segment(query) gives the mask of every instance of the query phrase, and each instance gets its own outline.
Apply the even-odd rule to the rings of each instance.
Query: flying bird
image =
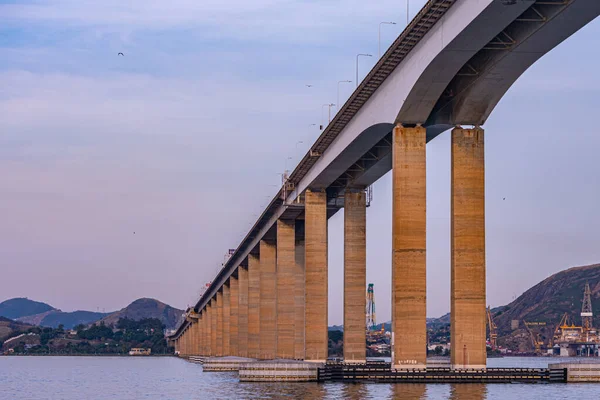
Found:
[[[306,84],[307,87],[311,87],[314,85],[310,84]]]
[[[502,199],[505,200],[505,198]]]
[[[125,55],[121,52],[120,53],[119,51],[118,56],[120,55],[123,56]]]

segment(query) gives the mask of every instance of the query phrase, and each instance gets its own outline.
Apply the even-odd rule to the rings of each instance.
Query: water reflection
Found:
[[[450,400],[485,400],[487,397],[487,386],[483,384],[454,384],[450,385]]]
[[[392,394],[391,399],[412,400],[419,400],[426,399],[427,388],[425,384],[392,384]]]

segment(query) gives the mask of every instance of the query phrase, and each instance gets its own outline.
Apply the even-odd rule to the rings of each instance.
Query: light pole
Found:
[[[356,88],[358,85],[358,61],[360,56],[371,57],[373,56],[369,54],[364,54],[360,53],[362,54],[357,54],[356,59]]]
[[[287,171],[288,173],[287,162],[290,160],[292,160],[292,157],[290,156],[286,158],[285,163],[285,168],[284,172],[286,175],[286,179],[287,177]]]
[[[406,0],[407,4],[407,26],[408,26],[410,21],[409,16],[409,4],[410,0]]]
[[[396,25],[396,23],[394,22],[380,22],[379,27],[378,44],[379,58],[381,58],[381,26],[384,24],[392,25]]]
[[[322,107],[322,116],[321,121],[320,130],[322,130],[324,125],[323,120],[323,109],[326,105],[329,109],[329,123],[331,119],[331,107],[336,105],[332,103],[329,104],[323,104]]]
[[[352,81],[350,80],[344,80],[342,81],[338,81],[337,88],[337,108],[339,113],[339,103],[340,105],[339,96],[340,83],[352,83]]]

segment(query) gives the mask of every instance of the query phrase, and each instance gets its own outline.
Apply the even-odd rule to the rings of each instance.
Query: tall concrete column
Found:
[[[345,195],[344,210],[344,342],[344,361],[362,363],[366,362],[366,321],[364,313],[357,310],[366,310],[366,298],[365,294],[366,286],[366,196],[364,191],[356,192],[347,191]]]
[[[191,336],[191,353],[192,355],[196,355],[198,354],[197,349],[197,337],[198,339],[197,328],[198,324],[197,320],[193,320],[191,324],[190,330]]]
[[[294,323],[295,327],[295,354],[294,358],[300,360],[304,360],[305,356],[305,269],[305,252],[304,229],[304,225],[303,221],[296,221],[295,260],[295,285],[294,289],[295,301],[295,319]]]
[[[203,355],[202,336],[203,323],[201,314],[200,312],[198,316],[197,327],[197,333],[196,344],[197,354],[199,355]]]
[[[240,266],[238,269],[239,293],[238,316],[238,352],[240,357],[248,357],[248,270]]]
[[[224,326],[223,321],[223,292],[221,290],[217,292],[216,298],[217,312],[217,341],[216,356],[221,357],[224,355],[223,342],[223,330]]]
[[[327,200],[325,192],[313,192],[308,189],[305,193],[305,360],[310,361],[323,361],[327,359],[328,353],[328,255],[327,236],[328,232],[327,225]]]
[[[277,351],[277,318],[276,273],[276,246],[261,239],[260,246],[260,359],[272,359],[276,357]]]
[[[212,298],[210,302],[211,306],[210,308],[211,316],[211,356],[217,356],[218,350],[218,339],[217,341],[218,333],[218,315],[217,317],[218,312],[216,302],[216,298]]]
[[[422,127],[409,128],[398,125],[393,129],[393,202],[392,245],[392,365],[396,368],[426,368],[426,192],[426,129]]]
[[[277,358],[286,359],[293,359],[295,355],[295,263],[295,221],[289,221],[277,220],[277,241],[276,245],[277,271],[276,281],[277,287],[277,321],[276,325],[277,329]]]
[[[189,350],[188,346],[189,340],[189,330],[187,327],[184,333],[183,337],[184,341],[184,355],[187,356],[189,355]]]
[[[260,358],[260,329],[261,325],[260,316],[260,311],[261,303],[260,299],[261,289],[260,284],[261,270],[260,261],[257,256],[250,254],[248,257],[248,357],[253,358]]]
[[[230,299],[231,301],[230,292],[230,287],[226,283],[223,287],[223,356],[231,356],[230,349]]]
[[[485,239],[485,200],[484,167],[484,132],[482,128],[470,129],[454,128],[452,132],[451,179],[451,349],[451,363],[454,368],[486,368],[486,316]]]
[[[198,340],[199,344],[198,343],[199,349],[199,353],[201,356],[205,356],[205,345],[204,341],[205,335],[205,324],[206,320],[205,316],[201,310],[199,313],[199,336]]]
[[[231,275],[230,279],[230,350],[230,355],[235,356],[239,356],[238,340],[239,326],[238,324],[239,320],[239,292],[238,279],[232,276]],[[238,271],[242,269],[241,267],[238,267]]]
[[[210,301],[205,308],[204,312],[206,316],[206,355],[208,356],[212,356],[211,340],[212,338],[212,329],[211,310]]]

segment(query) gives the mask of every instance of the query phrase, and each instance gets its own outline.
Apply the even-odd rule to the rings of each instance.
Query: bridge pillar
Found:
[[[277,291],[277,308],[276,317],[277,321],[276,325],[277,329],[277,358],[288,359],[293,359],[295,355],[295,277],[295,221],[291,221],[277,220],[277,239],[276,243],[277,273],[276,277]]]
[[[212,355],[212,350],[210,344],[212,336],[212,322],[210,319],[210,302],[209,302],[204,309],[205,318],[206,322],[206,342],[205,340],[206,353],[207,357]]]
[[[452,132],[451,177],[451,349],[451,363],[454,368],[486,368],[486,319],[485,240],[484,130],[480,128],[470,129],[454,128]]]
[[[231,293],[229,283],[226,283],[223,287],[223,356],[230,356],[231,354],[229,350],[229,342],[231,323],[230,325],[231,299]]]
[[[327,209],[327,200],[326,193],[307,190],[305,194],[305,360],[310,361],[323,361],[327,359],[328,353],[328,249],[327,236],[328,232]]]
[[[240,265],[238,269],[238,356],[243,357],[248,357],[248,270]]]
[[[238,340],[239,328],[238,321],[239,323],[239,283],[238,279],[233,276],[229,277],[230,285],[230,349],[230,355],[235,356],[239,356]],[[237,270],[242,270],[241,265]]]
[[[259,313],[260,319],[260,346],[259,359],[272,359],[276,357],[277,351],[277,297],[276,293],[277,289],[276,280],[276,246],[261,239],[260,246],[260,309]]]
[[[393,131],[393,185],[392,264],[392,362],[393,368],[426,368],[426,195],[426,129],[420,126],[410,128],[397,125]]]
[[[196,351],[198,355],[203,355],[202,342],[202,331],[203,325],[202,316],[199,312],[197,323],[196,332]]]
[[[189,350],[188,346],[189,340],[189,328],[186,328],[184,332],[183,338],[184,344],[184,354],[185,356],[189,355]]]
[[[205,325],[206,319],[204,314],[201,310],[198,314],[199,314],[199,332],[198,343],[199,355],[203,356],[206,354],[205,351],[205,346],[204,342],[205,334]]]
[[[256,256],[250,253],[248,256],[248,357],[259,359],[260,357],[260,329],[261,325],[260,318],[260,308],[261,304],[260,297],[261,291],[260,280],[261,272],[260,259]]]
[[[217,311],[217,341],[216,356],[220,357],[224,356],[223,341],[224,332],[223,313],[223,291],[222,287],[217,293],[216,299]]]
[[[366,195],[364,191],[354,192],[346,190],[344,204],[344,340],[344,362],[364,363],[366,359],[366,321],[364,313],[357,310],[366,310],[366,299],[365,295],[366,279]]]
[[[295,249],[295,270],[294,274],[295,278],[294,288],[295,302],[294,300],[295,314],[295,318],[294,322],[295,330],[295,343],[294,347],[295,353],[294,358],[300,360],[304,360],[305,356],[305,268],[305,252],[304,229],[304,221],[296,220],[296,226]]]
[[[218,324],[218,319],[217,314],[218,314],[216,302],[216,298],[212,298],[210,302],[211,326],[211,356],[216,356],[218,351],[217,341],[218,329],[217,330]]]
[[[191,323],[190,331],[191,335],[191,352],[189,352],[193,355],[198,355],[197,345],[198,337],[198,322],[199,321],[195,320]]]

